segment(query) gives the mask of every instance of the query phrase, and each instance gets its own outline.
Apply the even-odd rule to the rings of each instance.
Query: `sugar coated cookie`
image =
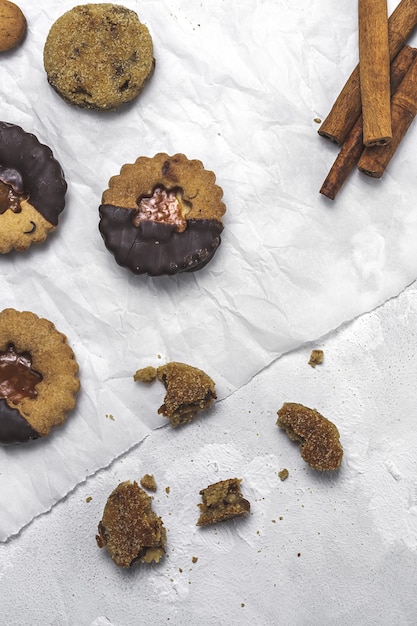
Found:
[[[222,217],[226,209],[222,201],[223,191],[215,182],[215,173],[205,170],[200,160],[190,160],[183,154],[170,155],[160,153],[152,158],[140,157],[132,164],[123,165],[119,175],[110,178],[108,189],[103,194],[100,209],[100,230],[106,246],[113,254],[117,263],[138,274],[147,274],[153,276],[198,270],[205,266],[212,258],[221,242],[220,235],[223,229]]]
[[[79,5],[62,15],[51,27],[44,46],[44,67],[50,84],[64,100],[71,104],[89,109],[102,110],[113,110],[137,97],[143,88],[146,81],[153,73],[155,62],[153,55],[153,44],[148,28],[140,22],[137,13],[123,6],[111,3]]]
[[[0,0],[0,52],[2,52],[10,50],[21,44],[26,34],[27,28],[26,18],[20,8],[15,4],[7,0]]]
[[[10,308],[0,312],[0,444],[23,443],[47,435],[53,427],[63,423],[67,414],[75,405],[75,395],[80,385],[77,375],[78,367],[74,354],[67,342],[66,336],[57,331],[53,323],[30,312],[20,312]]]
[[[105,547],[115,564],[126,569],[138,561],[147,563],[158,562],[166,552],[166,531],[161,518],[152,510],[152,498],[134,482],[126,481],[118,485],[109,496],[105,506],[102,518],[98,526],[97,544],[101,548]]]
[[[56,229],[59,216],[65,206],[65,198],[67,186],[62,169],[49,147],[40,143],[34,135],[26,132],[21,127],[5,122],[0,122],[0,253],[4,254],[14,249],[21,251],[26,249],[33,243],[43,242],[49,233]]]

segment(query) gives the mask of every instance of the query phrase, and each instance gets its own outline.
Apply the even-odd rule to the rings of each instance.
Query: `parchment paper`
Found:
[[[417,276],[415,182],[417,171],[413,145],[417,130],[412,128],[382,181],[374,181],[354,174],[333,204],[317,193],[338,149],[318,136],[316,118],[324,118],[357,60],[356,12],[347,0],[335,4],[316,1],[215,0],[198,3],[162,1],[126,2],[150,28],[155,48],[156,72],[137,102],[113,113],[100,114],[67,106],[48,85],[42,62],[44,40],[54,20],[77,3],[44,1],[42,6],[23,0],[19,3],[28,20],[29,33],[22,47],[0,57],[1,119],[20,125],[51,147],[63,167],[69,186],[66,208],[56,232],[41,246],[0,259],[1,306],[30,310],[53,321],[67,336],[79,360],[82,387],[77,406],[65,426],[35,445],[0,449],[0,540],[5,540],[98,469],[105,466],[166,421],[156,414],[163,389],[135,386],[132,375],[140,367],[176,359],[202,368],[216,380],[219,399],[227,397],[280,355],[318,337],[398,293]],[[105,247],[98,230],[98,207],[109,178],[140,155],[151,156],[161,151],[200,159],[217,177],[227,208],[222,244],[211,263],[201,272],[173,277],[151,278],[133,275],[117,265]]]

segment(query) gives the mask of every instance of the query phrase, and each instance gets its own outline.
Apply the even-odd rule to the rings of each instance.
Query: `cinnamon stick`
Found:
[[[318,130],[320,135],[342,145],[361,112],[361,103],[359,69],[358,64],[350,76],[335,102],[330,112]],[[391,15],[388,21],[389,54],[391,60],[395,57],[410,35],[417,24],[417,0],[402,0]]]
[[[380,178],[383,174],[417,113],[417,58],[410,67],[397,91],[394,95],[391,102],[392,126],[393,134],[392,141],[388,144],[384,146],[377,146],[365,148],[359,161],[358,166],[359,170],[366,174],[375,178]]]
[[[363,141],[363,132],[362,115],[360,115],[342,146],[319,192],[333,201],[347,178],[358,162],[360,157],[364,150]],[[390,83],[391,81],[391,94],[395,93],[412,63],[417,57],[417,49],[406,45],[401,50],[391,64]]]
[[[363,122],[363,141],[365,146],[382,145],[388,144],[392,137],[390,99],[390,61],[388,37],[388,25],[387,0],[358,0],[359,65],[360,86]]]

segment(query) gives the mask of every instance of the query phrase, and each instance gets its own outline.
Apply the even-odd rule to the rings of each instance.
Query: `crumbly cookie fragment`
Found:
[[[324,417],[315,409],[309,408],[297,403],[284,403],[281,409],[277,412],[278,416],[277,425],[285,430],[290,439],[301,443],[301,454],[303,459],[314,469],[322,471],[327,470],[335,470],[339,468],[343,457],[343,449],[339,440],[340,435],[336,426],[330,421]]]
[[[137,274],[147,274],[151,276],[169,275],[201,269],[211,260],[221,242],[220,237],[223,230],[222,217],[227,209],[222,201],[223,191],[216,183],[215,173],[205,169],[201,161],[188,159],[184,154],[171,155],[159,153],[153,157],[140,157],[132,164],[125,164],[118,175],[110,179],[108,188],[102,195],[102,203],[99,208],[100,219],[99,228],[106,246],[114,256],[117,263]]]
[[[75,395],[81,385],[77,375],[78,367],[74,353],[68,344],[66,336],[57,331],[53,323],[30,312],[20,312],[13,309],[5,309],[0,314],[0,443],[4,444],[21,443],[47,435],[52,428],[64,422],[68,412],[75,407]]]
[[[113,110],[137,97],[142,90],[147,79],[152,75],[155,64],[152,40],[148,28],[140,22],[137,13],[121,5],[109,3],[79,5],[63,14],[52,26],[46,40],[44,50],[44,65],[49,83],[66,102],[84,108],[98,110]]]
[[[311,352],[309,362],[308,364],[314,368],[317,366],[315,365],[321,364],[323,363],[324,355],[324,354],[323,350],[319,349],[313,349]]]
[[[97,544],[100,548],[105,547],[115,564],[121,567],[127,568],[137,561],[148,563],[160,561],[166,550],[166,531],[161,518],[154,513],[151,506],[152,500],[136,482],[127,481],[118,485],[110,495],[105,506],[102,518],[98,526]]]
[[[171,362],[157,368],[145,368],[136,372],[134,380],[150,382],[150,374],[159,379],[165,385],[166,393],[162,406],[158,409],[158,413],[168,418],[173,427],[190,422],[200,412],[208,408],[217,397],[215,390],[215,383],[206,373],[199,369],[183,363]]]
[[[212,524],[228,520],[229,519],[246,515],[250,510],[250,503],[242,495],[240,485],[242,481],[236,478],[230,478],[211,485],[199,492],[202,498],[202,503],[198,504],[200,510],[200,514],[196,526],[202,526]]]
[[[21,44],[26,35],[27,27],[26,19],[20,8],[13,2],[6,0],[0,0],[0,52],[2,52],[10,50]]]
[[[153,475],[149,474],[144,474],[140,480],[140,484],[143,488],[148,490],[151,491],[156,491],[157,487],[155,479]]]

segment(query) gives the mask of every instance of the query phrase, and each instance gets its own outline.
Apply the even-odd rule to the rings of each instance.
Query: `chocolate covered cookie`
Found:
[[[0,444],[8,444],[23,443],[47,435],[53,427],[63,423],[67,414],[75,405],[75,395],[80,385],[77,375],[78,367],[74,354],[67,342],[66,336],[57,331],[53,323],[30,312],[20,312],[10,308],[0,312]]]
[[[140,157],[132,164],[123,165],[119,175],[110,178],[108,189],[103,193],[101,206],[99,207],[100,219],[99,227],[105,243],[119,265],[129,268],[134,273],[155,276],[166,274],[171,275],[181,272],[201,269],[211,260],[221,241],[220,236],[223,229],[222,217],[226,209],[222,201],[223,191],[215,182],[215,173],[205,170],[200,160],[190,160],[183,154],[170,155],[160,153],[152,158]]]
[[[84,108],[98,110],[113,110],[137,97],[142,90],[146,81],[153,73],[155,62],[153,55],[153,44],[148,28],[140,22],[137,13],[121,5],[109,3],[79,5],[62,15],[51,27],[44,46],[44,66],[49,83],[63,99],[69,103]]]
[[[0,122],[0,253],[6,253],[13,249],[21,251],[26,249],[33,243],[43,242],[49,233],[56,229],[60,213],[64,210],[67,186],[62,169],[49,147],[40,143],[34,135],[26,132],[21,127],[5,122]]]

